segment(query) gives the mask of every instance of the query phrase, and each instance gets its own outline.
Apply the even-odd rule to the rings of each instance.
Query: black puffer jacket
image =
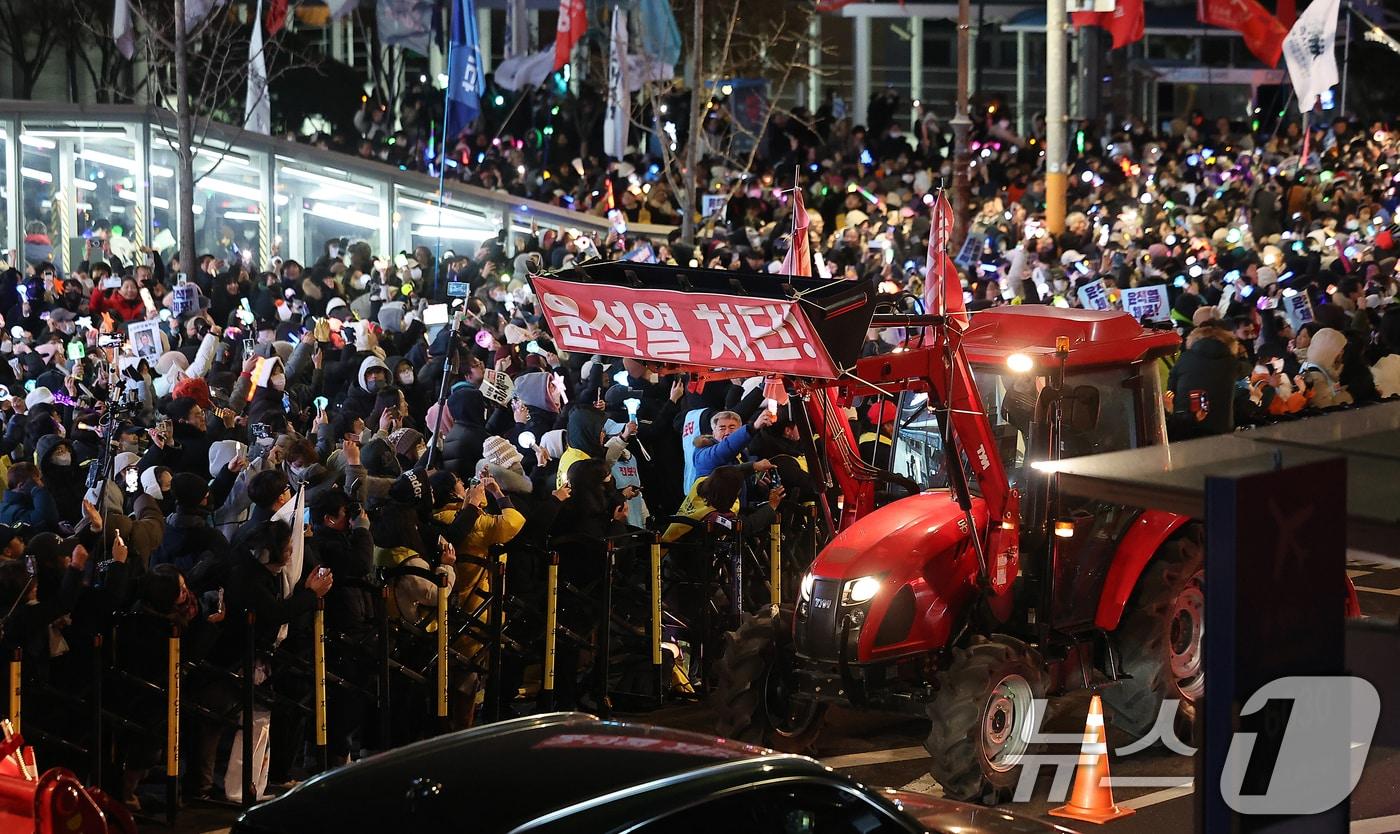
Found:
[[[1187,349],[1173,366],[1168,379],[1168,386],[1175,398],[1169,422],[1172,440],[1230,432],[1235,428],[1234,397],[1237,363],[1229,347],[1218,339],[1206,337],[1201,339]]]

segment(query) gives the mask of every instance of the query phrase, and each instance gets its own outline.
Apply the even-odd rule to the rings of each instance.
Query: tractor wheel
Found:
[[[952,664],[941,677],[941,687],[927,710],[932,725],[925,746],[931,757],[930,771],[948,798],[993,805],[1009,797],[1019,778],[1022,757],[1031,751],[1030,737],[1038,728],[1040,701],[1046,694],[1045,667],[1038,653],[1019,640],[1005,635],[994,635],[965,649],[955,649]]]
[[[717,662],[718,684],[712,698],[712,706],[716,715],[716,731],[719,735],[788,752],[811,752],[823,727],[826,705],[809,698],[794,698],[794,661],[787,622],[775,606],[766,606],[754,614],[744,614],[738,629],[724,634],[724,650]]]
[[[1189,728],[1205,686],[1203,652],[1205,606],[1204,595],[1204,551],[1201,527],[1192,523],[1180,535],[1165,543],[1145,569],[1115,636],[1124,672],[1131,677],[1103,690],[1103,702],[1113,711],[1111,725],[1136,739],[1144,737],[1154,725],[1165,699],[1180,699],[1175,728],[1181,738],[1190,742]]]

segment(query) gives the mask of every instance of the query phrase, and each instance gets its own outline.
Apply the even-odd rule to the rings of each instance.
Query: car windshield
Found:
[[[1150,398],[1156,390],[1156,376],[1150,372],[1140,377],[1146,385],[1138,385],[1138,374],[1132,369],[1116,368],[1068,374],[1066,387],[1091,386],[1098,391],[1099,417],[1096,426],[1083,432],[1062,431],[1059,457],[1072,457],[1121,450],[1142,444],[1137,416],[1139,397]],[[1029,434],[1036,399],[1046,378],[985,366],[974,366],[974,374],[1008,478],[1013,487],[1022,487],[1028,463]],[[926,489],[947,486],[937,417],[928,407],[928,398],[924,393],[905,392],[900,398],[900,416],[891,458],[893,472],[909,477]],[[1148,443],[1156,442],[1157,432],[1150,425]]]

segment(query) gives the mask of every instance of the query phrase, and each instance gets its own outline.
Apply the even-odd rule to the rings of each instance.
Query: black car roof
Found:
[[[609,794],[696,771],[723,770],[725,782],[742,782],[749,771],[771,777],[776,773],[817,774],[827,770],[816,762],[721,738],[651,726],[601,720],[583,713],[556,713],[514,720],[433,738],[375,756],[313,778],[282,797],[246,812],[234,832],[333,831],[344,834],[360,831],[439,831],[505,832]]]

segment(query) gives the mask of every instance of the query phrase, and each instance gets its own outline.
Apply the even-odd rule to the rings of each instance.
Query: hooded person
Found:
[[[384,360],[377,356],[369,355],[362,360],[356,374],[356,382],[341,407],[345,412],[359,416],[367,420],[373,410],[379,391],[391,384],[390,371]]]
[[[287,391],[288,379],[282,359],[275,357],[263,357],[256,367],[253,376],[254,391],[245,413],[250,424],[267,423],[279,426],[285,425],[290,397]]]
[[[58,508],[60,516],[66,522],[76,522],[82,513],[81,504],[85,491],[85,470],[80,468],[71,444],[67,440],[56,435],[47,435],[38,441],[35,451],[35,462],[43,476],[44,483]]]
[[[155,502],[161,508],[163,515],[173,511],[175,507],[174,497],[169,491],[173,473],[166,467],[162,466],[142,466],[140,478],[141,493]]]
[[[529,414],[521,429],[533,433],[537,438],[559,426],[561,405],[558,387],[553,383],[553,373],[541,371],[522,374],[514,380],[515,388],[515,396],[524,406]]]
[[[110,548],[118,532],[128,547],[131,569],[136,573],[144,572],[150,558],[163,542],[165,527],[164,513],[159,502],[140,489],[139,458],[134,453],[122,452],[113,457],[113,478],[106,483],[107,503],[102,512],[104,533]],[[94,497],[95,489],[89,491],[89,502]],[[117,492],[115,506],[112,501],[113,491]]]
[[[418,382],[415,366],[404,356],[389,356],[384,362],[389,371],[392,385],[402,392],[409,414],[416,419],[423,417],[426,413],[429,401],[429,390]]]
[[[1342,358],[1347,342],[1345,334],[1332,328],[1321,328],[1313,334],[1307,349],[1307,360],[1301,364],[1300,371],[1306,386],[1310,406],[1317,408],[1325,408],[1352,403],[1352,396],[1339,380],[1342,367]]]
[[[458,385],[447,400],[447,406],[453,419],[452,429],[445,435],[442,451],[444,467],[464,477],[469,477],[475,470],[476,463],[481,459],[483,445],[489,434],[486,424],[487,416],[487,402],[480,391],[469,385]]]
[[[257,473],[270,466],[267,456],[262,456],[255,461],[247,462],[247,447],[241,442],[230,438],[213,442],[208,451],[209,468],[211,472],[220,473],[231,470],[236,474],[222,501],[214,508],[211,521],[216,528],[227,537],[232,535],[249,511],[250,503],[247,494],[247,482]]]

